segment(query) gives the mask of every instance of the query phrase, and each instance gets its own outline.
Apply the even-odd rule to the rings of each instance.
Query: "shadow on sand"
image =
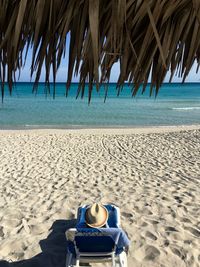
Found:
[[[76,223],[76,219],[71,219],[73,220],[56,220],[50,228],[51,232],[46,239],[42,240],[39,242],[42,252],[39,254],[30,259],[14,262],[0,261],[0,267],[55,267],[64,267],[65,265],[66,257],[67,245],[67,241],[65,237],[65,232],[67,229],[75,227]]]

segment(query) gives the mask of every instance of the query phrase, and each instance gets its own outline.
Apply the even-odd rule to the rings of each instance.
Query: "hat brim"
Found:
[[[88,224],[87,219],[85,216],[85,222],[89,227],[94,228],[99,228],[103,227],[106,223],[108,219],[108,212],[107,208],[102,205],[101,206],[104,210],[104,215],[105,219],[100,223],[89,223]],[[86,215],[87,217],[87,211],[88,211],[90,207],[88,207],[86,211]]]

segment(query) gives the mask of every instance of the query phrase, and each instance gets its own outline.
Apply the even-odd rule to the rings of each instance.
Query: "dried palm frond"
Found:
[[[113,64],[119,61],[120,71],[117,85],[119,89],[126,81],[133,86],[133,96],[137,93],[140,86],[145,90],[149,78],[151,74],[151,85],[150,94],[154,89],[157,93],[166,75],[167,71],[171,70],[171,79],[176,73],[185,80],[195,60],[200,64],[200,0],[195,0],[0,0],[0,77],[2,97],[4,96],[4,85],[7,81],[11,92],[16,72],[22,69],[26,60],[23,56],[31,46],[33,50],[30,76],[35,73],[35,89],[40,77],[43,64],[46,72],[45,81],[49,84],[50,71],[53,70],[53,81],[56,82],[56,74],[62,59],[66,52],[66,42],[67,34],[70,35],[69,59],[67,79],[67,91],[70,86],[73,74],[80,75],[78,94],[84,95],[85,83],[89,83],[89,100],[90,102],[94,83],[99,91],[99,84],[108,82]]]

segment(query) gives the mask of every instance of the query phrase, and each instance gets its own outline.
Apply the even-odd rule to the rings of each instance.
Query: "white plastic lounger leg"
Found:
[[[72,253],[68,252],[66,258],[66,267],[71,267],[72,265],[72,255],[73,257]]]
[[[112,267],[116,267],[115,257],[115,253],[113,251],[112,256]]]
[[[127,255],[125,251],[123,251],[119,256],[120,267],[128,267],[127,262]]]

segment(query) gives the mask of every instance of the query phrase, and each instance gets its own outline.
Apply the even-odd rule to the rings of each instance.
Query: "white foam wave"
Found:
[[[200,107],[182,107],[180,108],[171,108],[174,110],[200,110]]]

